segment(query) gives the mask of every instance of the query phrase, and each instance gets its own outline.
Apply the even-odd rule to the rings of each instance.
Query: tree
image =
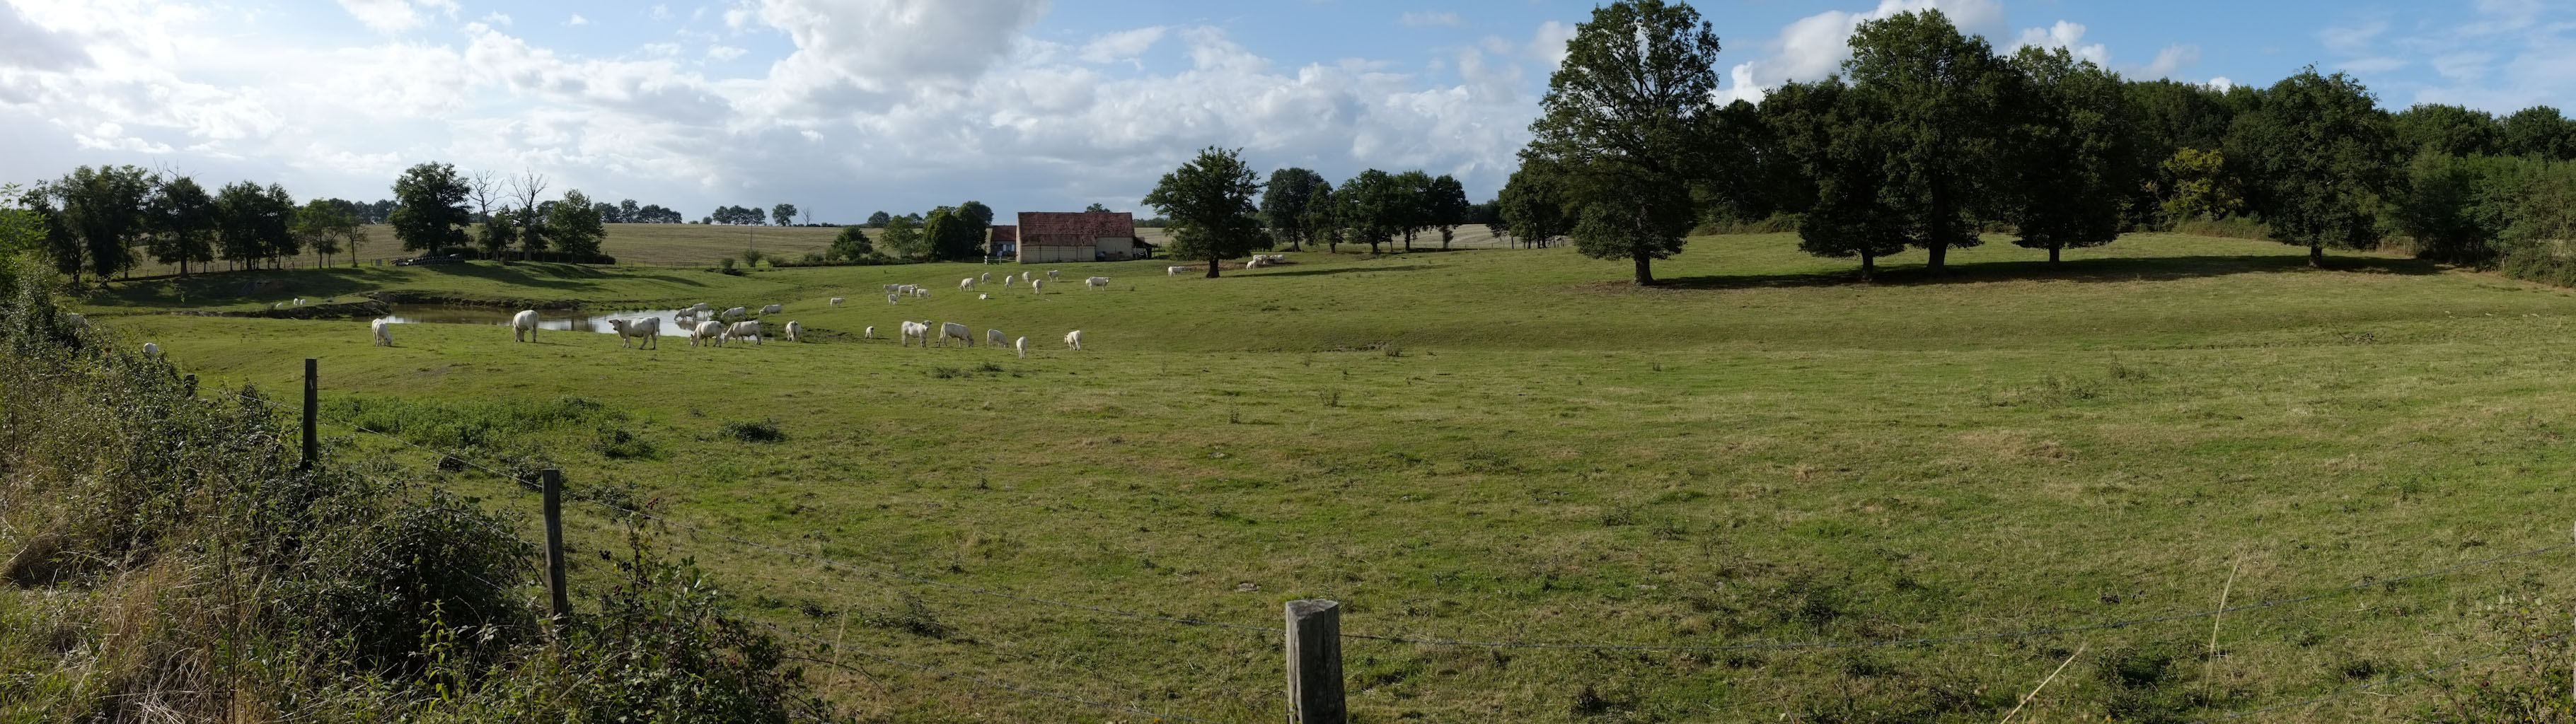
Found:
[[[2576,123],[2564,118],[2558,109],[2547,106],[2536,106],[2516,112],[2503,120],[2501,145],[2506,153],[2563,161],[2576,159]]]
[[[1796,160],[1802,175],[1813,181],[1814,196],[1799,222],[1800,250],[1819,257],[1861,259],[1860,280],[1875,281],[1877,259],[1904,251],[1908,243],[1904,218],[1885,209],[1887,146],[1883,113],[1871,98],[1831,76],[1821,81],[1787,84],[1768,95],[1761,109],[1770,127],[1778,129],[1784,152]]]
[[[1464,223],[1471,208],[1461,183],[1451,176],[1445,174],[1430,180],[1421,199],[1425,224],[1441,233],[1442,249],[1449,249],[1456,228]]]
[[[580,190],[567,190],[560,203],[553,206],[544,227],[555,246],[574,259],[598,256],[606,232],[601,213]]]
[[[996,213],[988,206],[979,201],[969,200],[958,206],[955,213],[960,221],[964,223],[966,230],[963,238],[966,246],[972,249],[972,255],[989,256],[994,252],[987,245],[990,229]]]
[[[1318,181],[1314,186],[1299,221],[1306,230],[1307,242],[1312,243],[1326,243],[1329,250],[1337,253],[1337,246],[1343,239],[1344,231],[1341,210],[1343,206],[1340,196],[1329,183]]]
[[[2140,185],[2132,103],[2119,77],[2088,61],[2076,61],[2067,49],[2031,46],[2020,49],[2010,62],[2025,81],[2023,120],[2011,149],[2018,189],[2009,216],[2018,228],[2017,246],[2048,250],[2051,265],[2059,264],[2062,249],[2104,245],[2117,239],[2130,193]]]
[[[292,223],[293,233],[317,254],[317,267],[326,264],[329,255],[338,253],[344,242],[348,242],[363,234],[360,219],[345,206],[326,199],[316,199],[309,202],[296,212]],[[354,266],[354,243],[352,243],[353,261]]]
[[[875,247],[888,256],[902,258],[922,258],[930,253],[924,236],[915,221],[908,215],[901,217],[891,217],[878,237]]]
[[[547,177],[532,170],[525,170],[518,176],[510,179],[509,186],[520,211],[514,216],[519,225],[517,235],[523,251],[523,259],[532,258],[533,253],[544,249],[547,244],[544,228],[547,218],[540,208],[542,194],[549,184]]]
[[[859,261],[870,253],[870,243],[861,226],[848,226],[841,229],[826,252],[828,257],[853,261]]]
[[[178,265],[181,277],[187,276],[189,263],[210,263],[214,257],[213,238],[216,232],[216,211],[214,198],[190,177],[180,176],[162,183],[149,204],[150,223],[154,234],[149,250],[157,263]]]
[[[225,185],[219,192],[216,199],[218,233],[224,258],[247,265],[262,259],[274,260],[296,254],[300,248],[293,232],[293,217],[297,207],[282,188],[274,185],[264,188],[247,181]]]
[[[1573,226],[1577,251],[1595,258],[1632,259],[1636,284],[1653,285],[1651,261],[1670,257],[1682,248],[1694,215],[1685,187],[1707,167],[1697,159],[1708,146],[1705,136],[1715,107],[1717,36],[1694,8],[1654,0],[1622,0],[1595,9],[1590,20],[1579,25],[1542,101],[1542,115],[1531,127],[1533,141],[1522,153],[1524,164],[1543,159],[1564,169],[1570,205],[1585,215],[1600,215]]]
[[[58,205],[59,220],[71,243],[57,248],[56,269],[71,275],[77,284],[84,268],[102,279],[133,266],[132,243],[146,239],[151,230],[146,203],[159,182],[155,174],[131,165],[119,167],[81,167],[45,187]]]
[[[1341,204],[1338,215],[1349,241],[1369,243],[1373,255],[1379,253],[1379,245],[1402,231],[1406,201],[1404,191],[1398,188],[1394,175],[1375,169],[1368,169],[1342,184],[1337,196]]]
[[[1294,250],[1303,242],[1313,241],[1314,229],[1306,224],[1306,217],[1317,190],[1326,186],[1324,178],[1312,170],[1292,167],[1276,170],[1270,175],[1260,205],[1261,217],[1274,237]]]
[[[793,224],[793,219],[798,213],[798,209],[794,204],[786,203],[780,203],[773,206],[771,217],[778,226],[789,226]]]
[[[1945,270],[1947,250],[1978,245],[1978,211],[1991,218],[2003,216],[2011,195],[2008,188],[1996,188],[2009,179],[2006,154],[2007,102],[2014,93],[2015,75],[1996,57],[1984,39],[1962,35],[1941,11],[1929,9],[1861,23],[1850,41],[1854,56],[1843,65],[1855,93],[1865,95],[1883,129],[1886,186],[1880,195],[1885,212],[1902,217],[1911,245],[1927,250],[1926,271],[1938,275]]]
[[[1083,210],[1087,213],[1106,213],[1112,210],[1099,202],[1092,202]]]
[[[658,221],[658,216],[648,217],[644,215],[644,210],[634,199],[623,199],[618,204],[619,212],[617,216],[618,221],[625,223],[653,223]]]
[[[1405,251],[1412,252],[1412,243],[1418,234],[1431,226],[1428,195],[1432,178],[1420,169],[1395,174],[1391,179],[1386,209],[1392,223],[1402,236]]]
[[[2451,156],[2489,155],[2499,152],[2505,145],[2503,128],[2491,114],[2454,105],[2436,104],[2419,104],[2390,117],[2391,131],[2398,151],[2407,156],[2427,152]]]
[[[1165,246],[1171,258],[1207,261],[1207,278],[1218,278],[1221,259],[1246,256],[1263,237],[1263,228],[1255,216],[1254,195],[1263,188],[1258,176],[1240,157],[1240,149],[1205,148],[1196,158],[1164,176],[1142,202],[1169,220],[1170,239]]]
[[[892,218],[886,211],[876,211],[867,218],[865,225],[872,228],[885,228]]]
[[[1574,221],[1566,210],[1566,200],[1560,180],[1551,164],[1526,162],[1511,175],[1497,198],[1503,229],[1527,246],[1545,246],[1552,240],[1571,233]]]
[[[2311,67],[2268,88],[2260,108],[2239,117],[2230,134],[2229,150],[2242,153],[2254,181],[2250,202],[2280,242],[2308,247],[2311,266],[2324,267],[2324,247],[2367,248],[2380,239],[2374,211],[2389,189],[2392,145],[2387,121],[2364,86],[2342,73],[2322,77]]]
[[[452,165],[441,163],[423,163],[410,168],[392,185],[397,207],[389,214],[388,222],[404,251],[434,251],[465,245],[468,241],[464,228],[471,225],[474,219],[465,209],[464,203],[473,190],[457,173]]]
[[[2240,184],[2229,170],[2223,151],[2215,148],[2207,150],[2186,147],[2179,150],[2163,162],[2161,168],[2172,184],[2171,198],[2162,205],[2163,212],[2170,221],[2211,220],[2242,213],[2247,207]]]
[[[956,207],[942,206],[930,213],[922,229],[931,258],[938,260],[959,260],[978,256],[977,248],[982,239],[975,231],[971,220],[960,213]]]

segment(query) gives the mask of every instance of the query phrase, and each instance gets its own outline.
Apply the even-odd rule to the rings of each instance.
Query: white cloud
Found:
[[[1082,60],[1093,63],[1108,63],[1133,60],[1155,45],[1166,34],[1166,28],[1161,25],[1099,35],[1083,46],[1078,56]]]
[[[667,5],[663,4],[654,4],[650,9],[648,14],[651,19],[657,21],[665,21],[670,20],[673,16]]]
[[[2227,77],[2220,76],[2213,78],[2204,85],[2223,93],[2231,90],[2235,87],[2235,83]]]
[[[1399,18],[1399,23],[1406,27],[1431,27],[1435,26],[1454,27],[1461,25],[1461,19],[1456,12],[1405,12]]]
[[[428,19],[428,10],[443,10],[451,19],[459,8],[453,0],[336,0],[340,6],[367,27],[379,33],[394,33],[409,30],[423,25]]]
[[[2200,59],[2201,51],[2198,45],[2177,44],[2169,46],[2159,51],[2154,60],[2138,74],[2148,78],[2169,78],[2177,71],[2184,67],[2197,64]]]
[[[2331,26],[2317,32],[2317,38],[2330,51],[2342,54],[2366,54],[2378,50],[2375,41],[2389,29],[2389,23],[2384,20],[2374,20],[2355,25],[2345,25]]]
[[[742,56],[748,51],[744,48],[721,45],[710,45],[704,54],[706,59],[718,61],[729,61]]]
[[[579,14],[574,14],[564,23],[568,26],[583,26],[591,23],[588,19]]]
[[[0,1],[0,69],[13,66],[39,70],[61,71],[90,65],[90,58],[77,39],[39,25],[22,14],[15,4]]]
[[[514,23],[513,18],[506,14],[495,11],[488,13],[476,21],[487,25],[502,26],[509,26]]]
[[[1529,47],[1530,56],[1543,61],[1551,72],[1559,66],[1568,52],[1567,43],[1576,36],[1577,28],[1569,24],[1552,20],[1544,23],[1537,29]]]
[[[1848,40],[1860,23],[1928,9],[1940,9],[1963,33],[1984,34],[2001,31],[2005,27],[2001,0],[1882,0],[1875,9],[1862,13],[1829,11],[1805,17],[1786,26],[1777,37],[1763,44],[1768,56],[1734,66],[1729,72],[1730,82],[1721,99],[1758,101],[1771,89],[1790,81],[1813,81],[1834,73],[1850,55]]]
[[[2022,47],[2066,48],[2075,58],[2103,66],[2109,66],[2109,53],[2106,46],[2100,43],[2083,44],[2082,40],[2086,30],[2085,26],[2060,19],[2051,28],[2033,28],[2025,29],[2014,44],[2002,50],[2008,54]]]

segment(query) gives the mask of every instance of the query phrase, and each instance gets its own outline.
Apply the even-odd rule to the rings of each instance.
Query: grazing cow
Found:
[[[1033,276],[1032,272],[1024,270],[1019,276],[1021,282],[1028,282],[1033,280]]]
[[[977,279],[973,278],[965,278],[960,280],[958,287],[961,291],[972,291],[976,290],[979,283]]]
[[[991,272],[984,272],[979,275],[979,282],[989,283],[991,276]]]
[[[1052,280],[1057,279],[1060,273],[1058,270],[1047,270],[1046,275]]]
[[[1259,268],[1265,265],[1265,258],[1260,256],[1254,256],[1245,264],[1244,269],[1250,269]]]
[[[1078,351],[1083,349],[1083,332],[1080,330],[1074,330],[1065,335],[1064,340],[1068,347]]]
[[[939,341],[943,348],[949,339],[956,339],[971,348],[974,344],[970,328],[964,324],[950,322],[940,324]]]
[[[902,321],[900,331],[902,338],[902,346],[909,346],[915,340],[919,340],[924,348],[929,347],[928,330],[928,325],[922,322]]]
[[[690,336],[690,343],[692,347],[699,346],[702,341],[710,346],[720,346],[723,341],[726,328],[724,324],[720,322],[710,320],[698,323],[694,328]]]
[[[978,298],[980,300],[989,300],[990,298],[989,294],[979,293]]]
[[[897,304],[900,295],[896,294],[888,294],[886,298],[890,305]]]
[[[272,310],[281,310],[285,308],[284,302],[272,303]]]
[[[155,343],[151,343],[147,342],[142,349],[144,355],[148,358],[158,359],[162,354],[162,349]]]
[[[840,297],[833,297],[829,299],[830,306],[835,307],[843,306],[844,298]]]
[[[723,332],[728,340],[752,339],[757,345],[763,343],[760,321],[755,320],[734,323]]]
[[[747,316],[749,312],[746,307],[737,306],[726,310],[716,316],[719,319],[731,319],[739,317]]]
[[[1183,266],[1167,266],[1167,276],[1175,276],[1183,273],[1187,268]]]
[[[917,287],[912,291],[912,296],[916,298],[928,298],[930,294],[929,290]]]
[[[621,348],[633,346],[633,340],[639,338],[643,340],[642,347],[648,349],[657,349],[660,324],[659,317],[644,317],[633,319],[610,319],[609,323],[613,331],[621,338]]]
[[[864,339],[874,339],[874,326],[867,326],[864,330]]]
[[[1102,290],[1107,288],[1111,280],[1109,277],[1088,277],[1085,282],[1088,287],[1095,290]]]
[[[777,314],[783,312],[783,305],[777,304],[768,304],[762,310],[761,314]]]
[[[371,323],[374,346],[392,346],[389,334],[390,323],[383,319],[377,319]]]
[[[301,307],[302,306],[306,306],[308,302],[305,298],[293,298],[293,306]]]
[[[515,314],[512,319],[510,325],[513,329],[515,341],[534,342],[539,321],[539,314],[534,310],[524,310]]]
[[[1027,338],[1023,336],[1016,339],[1012,345],[1020,358],[1025,358],[1027,351]]]
[[[791,320],[785,324],[783,335],[788,342],[801,342],[800,335],[801,337],[802,327],[798,322]]]
[[[1042,294],[1042,286],[1045,280],[1032,280],[1030,283],[1030,287],[1034,295],[1035,294]]]
[[[1004,289],[1007,290],[1013,288],[1014,284],[1018,281],[1018,277],[1006,275],[1004,278]]]
[[[988,346],[995,347],[1003,347],[1008,346],[1006,334],[997,329],[988,329],[986,339]]]

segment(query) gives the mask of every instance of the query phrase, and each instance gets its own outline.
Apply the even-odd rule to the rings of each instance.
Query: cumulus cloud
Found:
[[[2139,71],[2138,75],[2149,78],[2169,78],[2182,68],[2199,63],[2201,51],[2198,45],[2176,44],[2167,47],[2159,51],[2152,62]]]
[[[579,14],[573,14],[569,19],[565,21],[565,26],[583,26],[591,23],[587,18]]]
[[[1940,9],[1963,33],[1992,35],[2005,28],[2001,0],[1882,0],[1876,8],[1866,12],[1826,11],[1790,23],[1775,37],[1760,44],[1764,57],[1729,68],[1729,85],[1721,94],[1721,100],[1759,101],[1768,91],[1786,82],[1819,80],[1838,71],[1840,65],[1850,57],[1849,39],[1860,23],[1928,9]]]
[[[76,39],[38,25],[21,13],[13,3],[0,2],[0,67],[12,67],[48,71],[61,71],[90,65],[90,58]]]
[[[2023,30],[2015,43],[2003,49],[2006,54],[2025,47],[2062,48],[2067,50],[2076,58],[2104,66],[2109,66],[2109,53],[2106,45],[2098,43],[2086,44],[2082,42],[2087,28],[2083,25],[2061,20],[2048,28],[2031,28]]]
[[[1078,56],[1082,60],[1093,63],[1107,63],[1133,60],[1149,49],[1163,38],[1167,29],[1162,25],[1104,34],[1096,37],[1084,46]]]
[[[379,33],[395,33],[419,27],[427,21],[432,10],[441,10],[451,18],[457,11],[457,4],[452,0],[336,0],[340,6],[367,27]]]

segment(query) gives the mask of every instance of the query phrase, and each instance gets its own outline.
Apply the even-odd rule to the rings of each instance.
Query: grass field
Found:
[[[1953,254],[1954,274],[1934,281],[1899,263],[1879,285],[1849,283],[1849,265],[1796,253],[1791,235],[1700,237],[1645,290],[1622,283],[1628,266],[1550,248],[1359,257],[1292,253],[1292,265],[1208,279],[1163,276],[1160,261],[1066,266],[1061,289],[958,294],[956,278],[1017,267],[966,265],[761,269],[741,278],[700,271],[515,265],[276,273],[289,297],[442,288],[459,297],[639,305],[784,303],[813,342],[628,351],[607,335],[560,333],[526,345],[489,326],[402,325],[393,348],[372,348],[362,323],[130,314],[176,308],[265,306],[214,281],[117,287],[90,301],[103,323],[219,386],[296,390],[300,357],[320,357],[328,409],[431,441],[472,438],[436,422],[498,419],[566,395],[599,401],[624,416],[504,429],[476,455],[540,454],[562,465],[576,491],[620,491],[689,523],[787,548],[969,586],[1157,615],[1275,627],[1286,599],[1342,600],[1346,632],[1486,641],[1684,645],[1941,637],[2144,619],[2363,583],[2569,541],[2570,428],[2576,299],[2564,291],[2380,256],[2336,256],[2333,270],[2305,269],[2302,248],[2238,240],[2141,234],[2050,267],[2003,242]],[[2180,721],[2283,703],[2502,649],[2561,631],[2571,570],[2564,551],[2212,619],[1944,644],[1825,650],[1674,651],[1507,649],[1347,640],[1344,653],[1356,722],[1994,721],[2072,654],[2074,662],[2018,715],[2030,721]],[[1275,635],[1139,620],[875,578],[676,532],[666,543],[708,565],[759,617],[885,655],[1125,706],[1224,721],[1276,721],[1282,686]],[[867,674],[815,667],[857,715],[890,722],[1143,720],[855,661]],[[2493,681],[2563,691],[2567,664],[2508,657],[2267,717],[2297,723],[2436,717]],[[904,349],[885,339],[901,319],[955,321],[1031,338],[1028,359],[993,349]],[[336,444],[382,450],[497,507],[535,510],[513,486],[342,430]],[[575,561],[621,541],[611,518],[574,506]],[[934,296],[887,307],[877,287],[921,282]],[[742,423],[774,426],[783,440],[746,443]],[[1069,352],[1057,338],[1082,328],[1089,350]],[[1099,293],[1071,281],[1096,273],[1116,280]]]

